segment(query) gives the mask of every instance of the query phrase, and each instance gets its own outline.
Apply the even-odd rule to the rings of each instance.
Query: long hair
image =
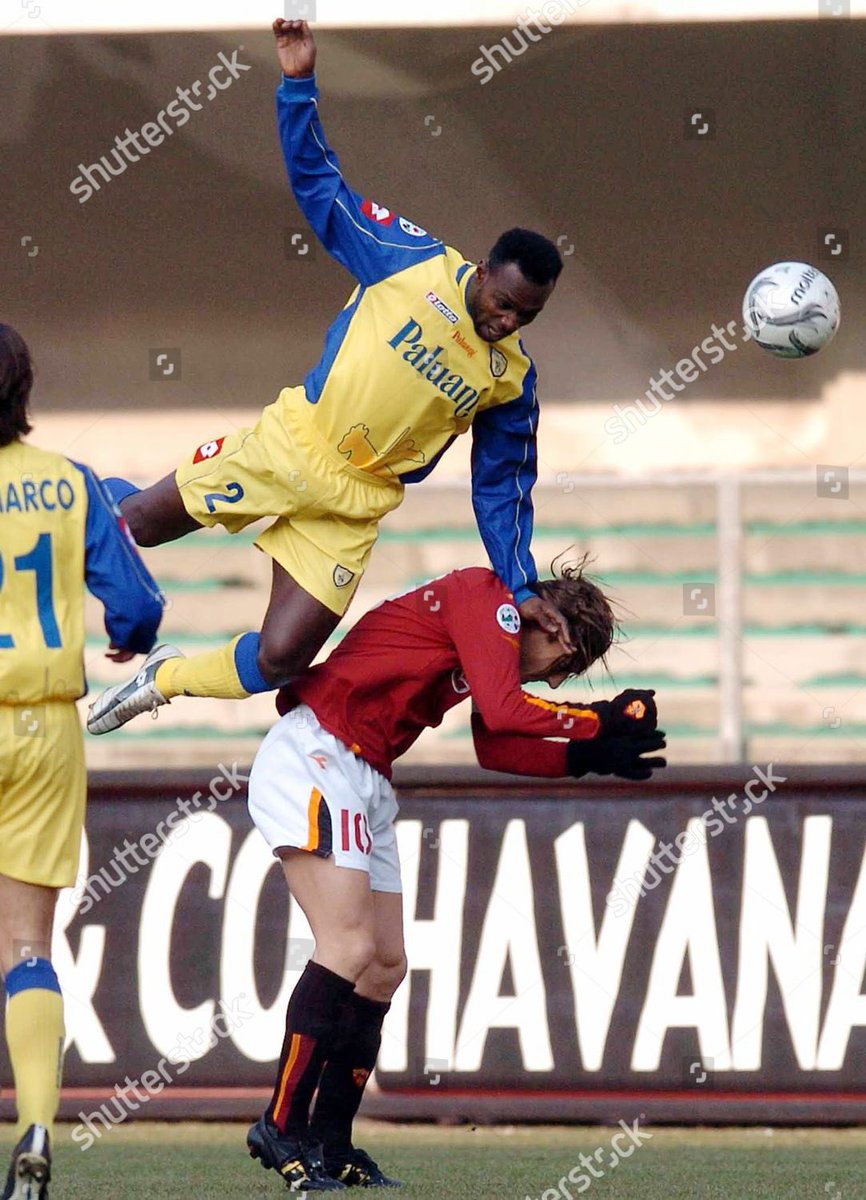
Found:
[[[531,586],[537,594],[554,605],[562,614],[568,623],[571,639],[577,650],[574,660],[573,674],[582,674],[597,660],[607,667],[606,656],[620,631],[610,600],[596,583],[584,573],[591,559],[587,553],[578,559],[562,561],[562,555],[551,563],[552,579],[540,580]]]
[[[33,370],[29,349],[21,336],[11,326],[0,323],[0,447],[5,446],[32,431],[28,418],[28,409],[30,394],[33,384]]]

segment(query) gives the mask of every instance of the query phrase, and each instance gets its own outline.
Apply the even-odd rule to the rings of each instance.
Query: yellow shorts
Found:
[[[75,704],[69,701],[27,705],[0,705],[0,873],[19,881],[55,888],[70,886],[76,881],[86,802],[86,775],[82,732]]]
[[[231,534],[268,515],[277,519],[254,543],[283,567],[301,587],[338,615],[344,614],[361,578],[378,533],[379,520],[402,501],[404,487],[397,479],[383,479],[354,467],[322,439],[315,427],[303,387],[284,389],[276,401],[264,410],[256,426],[201,445],[192,457],[178,467],[175,477],[186,511],[202,525],[222,524]]]

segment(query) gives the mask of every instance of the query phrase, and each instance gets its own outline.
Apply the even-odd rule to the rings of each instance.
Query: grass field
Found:
[[[682,1200],[700,1197],[736,1200],[855,1200],[866,1197],[866,1130],[677,1129],[648,1127],[653,1136],[612,1169],[609,1165],[612,1129],[556,1127],[468,1127],[404,1126],[359,1121],[356,1138],[390,1173],[407,1182],[399,1195],[407,1200],[434,1197],[438,1200],[564,1200],[581,1192],[623,1200]],[[126,1200],[236,1200],[288,1194],[278,1179],[247,1157],[244,1142],[246,1126],[221,1124],[160,1125],[145,1122],[114,1129],[85,1153],[69,1140],[69,1127],[58,1127],[51,1200],[92,1200],[122,1196]],[[558,1184],[577,1164],[581,1151],[606,1172],[588,1186],[565,1180],[566,1193]],[[12,1144],[11,1127],[3,1126],[0,1138],[4,1158]],[[578,1181],[580,1165],[572,1175]]]

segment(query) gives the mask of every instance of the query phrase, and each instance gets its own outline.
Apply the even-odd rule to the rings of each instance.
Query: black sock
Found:
[[[383,1022],[391,1003],[374,1001],[353,993],[344,1012],[344,1023],[341,1027],[339,1040],[328,1056],[319,1081],[319,1089],[310,1125],[311,1139],[322,1143],[325,1156],[339,1155],[352,1147],[352,1125],[360,1104],[368,1078],[375,1066],[380,1046]]]
[[[317,963],[309,961],[291,996],[287,1010],[285,1036],[279,1063],[273,1097],[266,1111],[266,1118],[281,1132],[296,1137],[303,1137],[307,1131],[310,1105],[328,1050],[332,1046],[340,1025],[341,1011],[353,994],[354,984]]]

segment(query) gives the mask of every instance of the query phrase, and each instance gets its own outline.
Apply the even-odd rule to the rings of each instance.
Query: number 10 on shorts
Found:
[[[372,840],[366,815],[365,813],[352,813],[344,807],[340,812],[341,820],[341,830],[342,850],[348,853],[351,849],[351,839],[354,838],[354,845],[362,854],[370,855],[372,847]]]

